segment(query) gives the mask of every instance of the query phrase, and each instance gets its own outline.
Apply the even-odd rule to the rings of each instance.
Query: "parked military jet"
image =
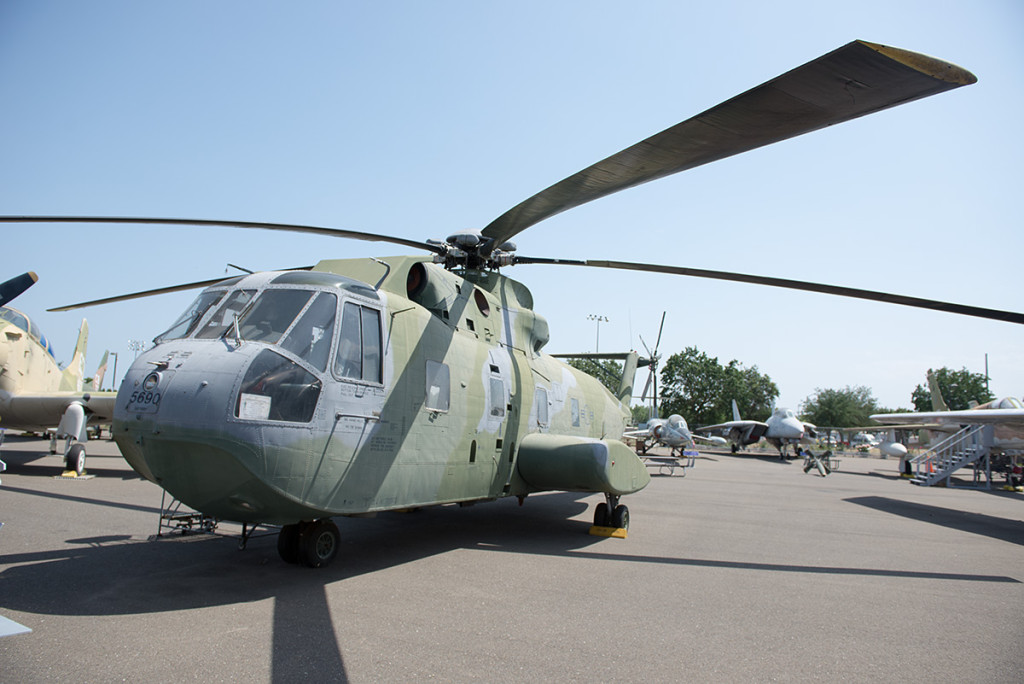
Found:
[[[904,429],[917,429],[947,433],[956,432],[962,425],[994,425],[993,447],[1003,452],[1018,453],[1024,451],[1024,402],[1014,397],[1003,397],[963,410],[948,410],[934,374],[929,371],[927,375],[934,410],[929,412],[874,414],[870,418],[886,425],[900,426]]]
[[[779,450],[781,459],[786,459],[788,447],[796,445],[806,438],[813,438],[816,434],[814,425],[799,420],[791,409],[783,408],[775,408],[766,422],[742,419],[734,399],[732,405],[734,420],[723,423],[697,428],[695,432],[723,437],[731,446],[733,454],[746,446],[757,442],[763,438]]]
[[[68,367],[62,370],[55,359],[50,343],[28,316],[13,308],[0,305],[0,427],[14,429],[37,431],[56,429],[56,436],[66,437],[64,452],[65,469],[79,475],[84,472],[88,423],[111,422],[116,392],[83,392],[83,379],[88,327],[84,318],[73,357]],[[35,273],[28,273],[0,285],[0,297],[5,304],[35,281]]]

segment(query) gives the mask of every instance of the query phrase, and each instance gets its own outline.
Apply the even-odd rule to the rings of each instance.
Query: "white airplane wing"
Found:
[[[730,421],[713,425],[700,427],[691,431],[696,432],[711,434],[716,433],[725,433],[735,429],[741,431],[760,426],[766,429],[768,424],[759,421],[747,420],[739,420],[737,421]]]
[[[0,415],[0,427],[28,430],[39,430],[57,427],[70,404],[79,403],[83,406],[88,423],[109,423],[112,417],[115,403],[116,392],[99,392],[91,393],[69,392],[55,392],[44,394],[21,394],[7,397]]]
[[[937,425],[993,424],[1019,428],[1024,428],[1024,409],[968,409],[955,411],[941,411],[887,414],[877,414],[870,416],[872,420],[894,425],[905,426],[913,425],[925,428],[930,423],[933,428]]]

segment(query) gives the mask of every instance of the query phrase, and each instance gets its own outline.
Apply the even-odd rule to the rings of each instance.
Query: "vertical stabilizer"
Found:
[[[104,377],[107,369],[107,365],[109,354],[109,350],[104,352],[104,353],[100,363],[93,377],[88,381],[83,383],[83,389],[93,391],[101,391]]]
[[[741,419],[740,415],[736,401],[733,398],[732,402],[732,406],[733,420],[739,422]]]
[[[86,319],[83,319],[80,330],[73,357],[71,362],[63,372],[59,389],[63,391],[82,391],[83,385],[86,350],[88,334],[88,325]]]
[[[927,378],[929,386],[933,411],[947,411],[949,410],[942,396],[937,378],[930,368],[927,373]]]

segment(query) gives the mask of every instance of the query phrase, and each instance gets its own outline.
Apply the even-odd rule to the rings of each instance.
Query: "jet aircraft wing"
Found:
[[[695,432],[711,434],[720,433],[726,433],[735,430],[744,431],[756,427],[762,427],[767,429],[767,424],[761,421],[747,420],[739,420],[737,421],[730,421],[713,425],[700,427],[693,430]]]
[[[1024,409],[967,409],[967,410],[920,412],[889,414],[876,414],[870,416],[872,420],[904,427],[913,427],[921,429],[937,429],[942,426],[976,424],[988,424],[1019,428],[1024,428]]]
[[[58,392],[35,394],[21,394],[0,398],[0,427],[31,430],[43,430],[59,425],[69,405],[80,403],[85,411],[88,422],[92,424],[110,422],[113,415],[116,396],[116,391],[92,392],[91,393],[71,392]]]

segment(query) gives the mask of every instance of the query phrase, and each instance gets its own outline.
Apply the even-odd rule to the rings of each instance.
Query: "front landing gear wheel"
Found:
[[[300,561],[299,549],[300,529],[300,524],[290,524],[282,527],[279,533],[277,546],[280,557],[286,562],[292,564],[298,564]]]
[[[336,525],[330,519],[321,519],[303,526],[299,538],[299,556],[302,563],[307,566],[313,568],[325,567],[330,564],[338,553],[340,542],[340,534]]]
[[[84,475],[86,455],[84,445],[79,443],[71,446],[66,456],[66,470],[74,472],[78,476]]]
[[[601,527],[609,527],[611,522],[609,514],[609,508],[607,503],[601,502],[595,507],[594,520],[594,526]]]
[[[615,528],[624,529],[628,529],[629,525],[629,513],[628,508],[624,505],[617,505],[614,510],[611,517],[611,526]]]

